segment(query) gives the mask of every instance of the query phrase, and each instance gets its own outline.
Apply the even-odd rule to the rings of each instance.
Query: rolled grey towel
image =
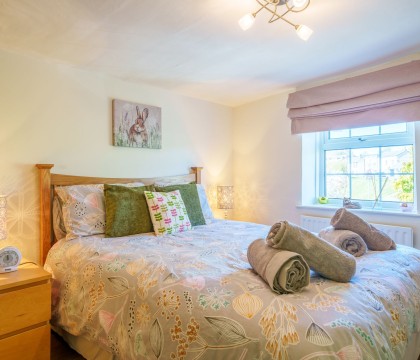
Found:
[[[349,282],[356,270],[356,262],[354,257],[308,231],[298,226],[286,221],[281,221],[272,226],[266,240],[267,244],[275,248],[291,251],[301,254],[305,259],[311,268],[322,276],[335,281],[342,282]]]
[[[343,208],[339,208],[336,212],[329,223],[336,229],[341,230],[349,230],[354,232],[361,236],[370,250],[380,251],[396,249],[396,244],[389,236],[372,225],[368,223],[353,213]]]
[[[349,230],[338,230],[331,226],[323,229],[319,232],[318,236],[323,239],[336,246],[346,252],[356,257],[361,256],[367,252],[367,247],[364,241],[361,236]]]
[[[275,249],[267,245],[264,239],[259,239],[254,241],[249,245],[247,253],[249,262],[253,268],[270,287],[273,291],[279,294],[300,292],[304,286],[308,286],[310,279],[310,270],[308,265],[302,256],[296,253],[288,251]]]

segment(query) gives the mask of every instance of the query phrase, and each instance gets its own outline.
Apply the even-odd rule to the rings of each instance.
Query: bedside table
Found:
[[[19,267],[17,271],[13,272],[0,274],[0,359],[39,360],[50,360],[50,327],[49,322],[51,315],[51,286],[50,282],[51,274],[42,269],[41,267],[33,264],[24,264]]]

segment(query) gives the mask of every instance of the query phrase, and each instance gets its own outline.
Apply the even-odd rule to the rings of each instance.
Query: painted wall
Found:
[[[234,112],[234,124],[233,128],[234,138],[235,210],[235,218],[260,223],[271,224],[280,219],[288,219],[297,222],[299,213],[296,206],[300,201],[301,187],[301,140],[299,136],[290,136],[290,121],[287,117],[287,110],[286,106],[287,94],[281,94],[236,108]]]
[[[302,158],[314,157],[314,151],[306,148],[302,149],[302,135],[291,135],[290,120],[287,116],[286,105],[288,94],[285,93],[242,106],[235,109],[233,130],[234,136],[234,171],[236,202],[234,215],[236,219],[264,223],[270,225],[279,220],[286,220],[299,224],[301,214],[331,218],[335,210],[301,208],[302,195],[307,197],[304,190],[314,189],[315,175],[306,173],[302,174]],[[420,249],[420,225],[419,216],[405,216],[401,213],[397,215],[381,213],[364,212],[359,215],[369,222],[411,227],[414,231],[414,246]],[[417,147],[417,189],[420,185],[420,151]],[[420,123],[416,123],[416,141],[420,143]]]
[[[19,247],[26,258],[38,261],[39,215],[36,163],[54,163],[54,172],[80,175],[110,177],[146,177],[172,175],[188,173],[190,166],[204,166],[203,178],[210,188],[219,183],[232,183],[232,110],[226,107],[177,95],[171,92],[148,86],[129,83],[91,72],[78,71],[70,67],[0,51],[0,193],[8,194],[8,239],[0,243],[0,247],[10,244]],[[162,107],[163,149],[158,150],[112,147],[112,106],[110,101],[115,98]]]

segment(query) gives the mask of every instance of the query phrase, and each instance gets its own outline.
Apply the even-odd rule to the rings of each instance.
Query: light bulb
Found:
[[[249,13],[244,16],[238,21],[239,25],[243,31],[245,31],[249,29],[253,25],[255,21],[255,17],[253,14]]]
[[[297,25],[295,28],[298,36],[303,40],[306,41],[310,38],[313,33],[313,30],[308,27],[304,25]]]

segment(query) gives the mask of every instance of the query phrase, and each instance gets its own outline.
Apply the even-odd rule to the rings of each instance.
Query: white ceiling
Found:
[[[313,0],[306,11],[289,16],[293,22],[307,25],[315,31],[307,43],[297,37],[292,26],[280,20],[268,25],[269,13],[260,12],[253,27],[245,33],[240,29],[236,21],[246,13],[259,8],[254,0],[0,0],[0,49],[51,59],[79,68],[106,73],[124,80],[150,84],[194,97],[231,106],[236,106],[289,88],[377,65],[420,52],[420,0]]]

